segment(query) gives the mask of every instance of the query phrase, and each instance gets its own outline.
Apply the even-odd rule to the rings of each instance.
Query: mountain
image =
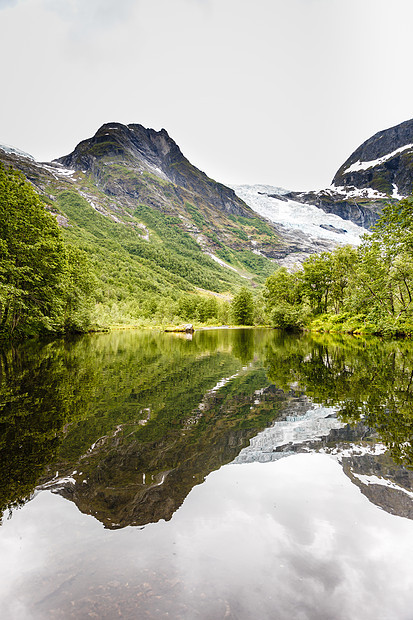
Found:
[[[102,126],[93,137],[83,141],[68,155],[49,163],[36,162],[31,156],[15,149],[0,146],[0,162],[21,170],[43,198],[50,210],[54,212],[68,237],[80,237],[85,246],[85,233],[94,235],[94,244],[104,236],[119,239],[119,226],[123,224],[123,234],[129,238],[126,244],[128,253],[140,252],[141,257],[156,263],[160,261],[160,253],[149,252],[148,248],[162,243],[165,251],[185,254],[183,245],[188,247],[210,273],[210,282],[198,283],[199,286],[219,292],[231,289],[246,280],[261,282],[274,268],[274,261],[300,249],[293,235],[283,235],[270,223],[258,215],[228,187],[211,179],[190,163],[164,129],[158,132],[136,124],[127,126],[117,123],[110,123]],[[171,239],[165,240],[165,230],[173,230],[179,249],[171,246]],[[185,275],[186,270],[176,265],[172,270],[175,275]],[[136,241],[139,247],[131,252],[131,245]],[[191,263],[190,270],[195,273],[195,266]]]
[[[93,137],[80,143],[71,154],[55,160],[67,168],[90,173],[98,184],[108,196],[126,195],[135,199],[145,195],[144,186],[139,176],[152,175],[182,190],[177,194],[190,198],[185,192],[202,196],[203,200],[223,213],[242,216],[249,218],[253,216],[250,209],[239,199],[231,189],[212,180],[190,163],[183,155],[178,146],[169,136],[165,128],[158,132],[152,129],[147,129],[137,123],[126,126],[119,123],[110,123],[102,126]],[[130,174],[123,175],[121,170],[116,169],[116,163],[126,168]],[[161,202],[158,197],[153,206],[160,207],[166,202],[163,196]]]
[[[0,146],[0,162],[20,170],[38,191],[46,206],[56,217],[67,240],[83,249],[87,253],[97,280],[97,301],[108,322],[145,316],[152,319],[156,311],[160,316],[169,308],[170,319],[179,315],[176,306],[182,294],[228,296],[246,282],[253,286],[263,283],[279,264],[292,267],[312,254],[332,249],[339,244],[358,244],[363,233],[373,225],[384,205],[410,192],[411,178],[410,158],[413,154],[413,120],[380,132],[361,145],[339,169],[330,188],[316,192],[294,192],[271,186],[235,186],[231,188],[215,181],[191,164],[165,129],[157,131],[135,124],[108,123],[99,128],[95,135],[79,143],[71,153],[48,163],[37,162],[30,155],[12,147]]]
[[[355,150],[339,169],[333,180],[333,185],[348,190],[358,189],[359,190],[370,189],[380,194],[398,199],[411,194],[413,189],[413,119],[379,132],[367,140]]]
[[[214,318],[226,323],[230,319],[219,310],[228,298],[245,283],[255,286],[261,283],[274,271],[276,259],[296,250],[296,239],[284,239],[270,223],[262,218],[237,197],[232,189],[214,181],[191,164],[164,129],[159,132],[136,125],[127,126],[111,122],[100,128],[94,136],[80,143],[69,155],[48,163],[37,162],[26,153],[9,147],[0,147],[0,163],[20,170],[36,189],[48,210],[56,216],[66,241],[82,249],[88,256],[91,274],[96,281],[96,322],[100,324],[155,322]],[[210,299],[208,310],[200,310]]]
[[[300,215],[302,221],[304,212],[309,218],[307,225],[320,219],[320,213],[316,211],[299,211],[299,205],[318,209],[325,213],[353,223],[363,228],[370,229],[378,219],[383,206],[412,194],[413,186],[413,119],[379,132],[367,140],[355,150],[337,171],[330,187],[319,191],[299,192],[268,187],[254,192],[255,196],[249,198],[245,189],[235,190],[254,209],[253,202],[257,203],[257,195],[266,196],[258,201],[262,203],[256,210],[273,221],[284,222],[300,231],[303,222],[297,221],[296,214]],[[284,214],[278,213],[282,205],[280,201],[285,201]],[[347,233],[348,223],[340,227]],[[285,212],[288,206],[287,218]]]
[[[181,218],[192,219],[196,227],[189,228],[189,232],[198,233],[197,240],[205,251],[214,252],[234,266],[230,254],[231,250],[250,250],[257,256],[263,256],[288,265],[315,252],[331,249],[338,243],[345,243],[342,238],[338,239],[324,233],[317,222],[318,230],[309,235],[307,230],[300,233],[295,229],[291,230],[260,211],[255,204],[250,204],[238,190],[214,181],[190,163],[184,156],[178,146],[169,136],[165,129],[158,132],[136,124],[125,126],[118,123],[109,123],[101,127],[93,138],[81,142],[71,154],[55,161],[67,168],[91,174],[96,185],[108,195],[121,197],[123,202],[142,200],[148,205],[160,210],[169,209],[171,214],[179,213]],[[199,212],[196,220],[188,202],[196,205],[197,210],[202,212],[206,220],[213,223],[213,236],[203,236],[203,230],[198,230]],[[254,230],[248,230],[251,220],[257,213],[265,219],[260,226],[267,226],[269,237],[257,239]],[[174,184],[172,205],[170,192],[154,193],[152,184]],[[241,223],[248,237],[248,243],[241,229],[234,230],[234,224]],[[272,230],[268,231],[268,221]],[[335,224],[340,226],[337,217]],[[232,221],[225,220],[227,215]]]
[[[66,240],[86,252],[96,284],[96,310],[92,320],[99,324],[157,322],[214,318],[222,322],[230,320],[224,308],[226,300],[245,283],[255,286],[262,284],[278,265],[294,266],[313,253],[331,249],[338,243],[345,243],[344,235],[330,235],[333,224],[318,222],[312,234],[279,224],[249,205],[233,189],[215,181],[191,164],[165,129],[157,131],[135,124],[106,123],[91,137],[79,143],[71,153],[48,163],[35,161],[30,155],[12,147],[0,147],[0,162],[20,170],[36,189],[49,210],[56,216]],[[207,306],[211,296],[216,300]],[[342,227],[337,218],[336,229]]]

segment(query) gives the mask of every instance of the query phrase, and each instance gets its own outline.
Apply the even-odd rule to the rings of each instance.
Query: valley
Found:
[[[80,142],[71,153],[48,163],[35,161],[31,156],[13,147],[0,147],[0,164],[20,171],[38,194],[46,209],[55,217],[65,242],[84,253],[94,288],[94,308],[90,315],[90,324],[98,326],[129,325],[159,325],[187,320],[217,324],[231,322],[229,300],[244,286],[257,293],[270,275],[279,267],[295,270],[310,257],[348,244],[357,248],[363,236],[374,226],[385,204],[397,204],[407,191],[412,175],[409,164],[413,140],[413,121],[379,133],[355,151],[336,174],[329,189],[310,192],[299,192],[268,185],[241,185],[230,187],[215,181],[191,164],[165,129],[155,131],[136,124],[106,123],[91,137]],[[384,186],[377,181],[382,173],[387,180]]]

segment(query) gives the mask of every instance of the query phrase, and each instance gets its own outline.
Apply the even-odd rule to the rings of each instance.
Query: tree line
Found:
[[[393,205],[386,206],[372,233],[364,235],[361,245],[356,249],[349,246],[340,247],[333,251],[311,256],[303,263],[302,268],[290,273],[281,268],[267,279],[264,292],[269,321],[274,327],[287,328],[308,328],[316,330],[369,333],[388,335],[408,335],[413,333],[413,199],[406,198]]]

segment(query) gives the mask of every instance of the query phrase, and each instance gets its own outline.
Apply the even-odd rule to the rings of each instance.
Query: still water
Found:
[[[179,335],[144,332],[118,332],[41,345],[32,343],[2,352],[0,360],[0,618],[21,620],[60,618],[131,618],[303,620],[411,620],[413,616],[413,345],[406,342],[390,343],[343,338],[288,336],[269,330],[204,330],[187,339]]]

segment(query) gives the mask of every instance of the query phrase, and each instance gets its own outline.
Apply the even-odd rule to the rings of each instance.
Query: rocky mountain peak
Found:
[[[356,149],[338,170],[333,180],[333,186],[338,187],[362,189],[369,188],[383,195],[399,199],[403,196],[411,195],[413,187],[413,119],[379,132],[367,140]]]
[[[252,217],[252,212],[236,195],[233,190],[211,179],[188,161],[178,146],[165,129],[158,131],[135,124],[124,125],[120,123],[112,122],[101,126],[93,137],[79,143],[72,153],[54,161],[68,168],[91,173],[101,187],[104,182],[106,164],[120,164],[124,170],[128,168],[136,174],[149,173],[159,177],[194,194],[199,194],[217,209],[228,213]],[[112,175],[110,191],[111,194],[115,185],[118,189],[125,185],[124,172],[120,177],[114,180]]]
[[[107,157],[112,158],[114,157],[128,161],[133,160],[142,160],[154,165],[160,165],[167,163],[164,159],[173,156],[183,156],[178,146],[169,136],[165,129],[158,131],[146,128],[139,124],[124,125],[116,122],[102,124],[93,137],[79,143],[71,154],[55,160],[65,166],[77,169],[89,169],[94,161]]]
[[[413,119],[411,119],[388,129],[380,131],[367,140],[361,145],[354,152],[342,166],[348,165],[358,160],[364,162],[375,160],[383,157],[404,146],[413,144]]]

